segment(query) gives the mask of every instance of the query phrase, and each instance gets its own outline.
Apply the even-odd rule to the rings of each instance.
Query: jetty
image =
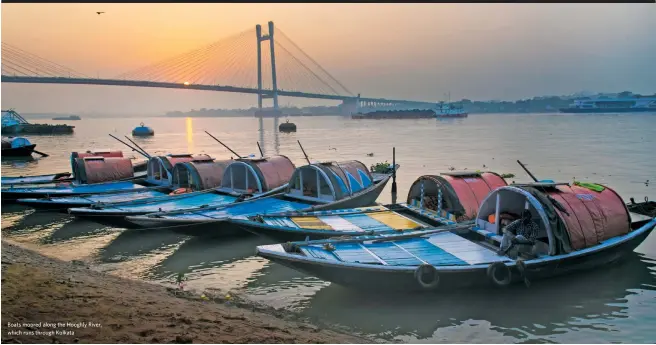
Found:
[[[14,135],[21,134],[30,134],[34,135],[43,134],[49,135],[56,134],[72,134],[73,132],[74,126],[63,124],[58,125],[42,124],[33,124],[29,122],[19,114],[12,109],[8,110],[2,110],[2,119],[1,134],[10,134]]]

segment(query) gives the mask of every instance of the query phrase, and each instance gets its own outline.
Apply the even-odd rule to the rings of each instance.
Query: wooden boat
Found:
[[[126,216],[144,215],[150,213],[170,211],[183,209],[216,207],[252,198],[264,197],[278,193],[283,191],[295,168],[294,164],[285,156],[278,156],[254,159],[245,158],[217,163],[200,165],[193,162],[179,163],[174,167],[173,175],[173,183],[176,187],[195,190],[195,192],[173,195],[167,195],[128,201],[118,202],[98,201],[98,197],[90,207],[73,207],[68,210],[70,214],[80,217],[88,217],[106,224],[120,225],[126,227],[134,227],[133,223],[123,221]]]
[[[391,177],[392,173],[372,173],[360,161],[348,161],[344,162],[330,162],[310,164],[297,168],[292,175],[289,183],[280,194],[254,199],[219,207],[203,207],[192,209],[156,213],[139,216],[125,217],[129,221],[144,228],[174,227],[183,232],[194,235],[224,236],[244,232],[237,225],[231,222],[231,218],[241,218],[266,212],[277,213],[287,211],[312,211],[359,207],[373,205]]]
[[[145,179],[134,182],[131,189],[126,183],[125,188],[114,188],[110,182],[104,182],[104,185],[99,185],[85,193],[77,193],[73,192],[60,197],[49,196],[45,198],[20,198],[16,202],[27,206],[58,210],[66,210],[71,207],[83,207],[98,202],[120,202],[167,195],[176,188],[173,182],[172,166],[179,163],[188,162],[194,162],[198,164],[212,163],[214,159],[207,155],[200,155],[183,154],[179,155],[154,156],[149,159]],[[89,168],[94,167],[86,163],[90,161],[95,163],[94,158],[76,158],[75,172],[81,182],[89,182]],[[93,178],[92,182],[111,181],[111,179]],[[111,169],[104,160],[103,165],[99,167],[105,170]]]
[[[7,177],[2,177],[1,180],[2,185],[14,185],[37,184],[54,183],[60,180],[65,181],[70,181],[69,177],[72,175],[68,172],[59,173],[42,175],[25,176]]]
[[[19,176],[11,177],[7,176],[0,179],[3,186],[8,185],[28,185],[51,184],[62,182],[73,182],[75,179],[70,172],[62,172],[52,174],[25,176]],[[99,150],[90,150],[85,152],[72,152],[70,161],[72,171],[75,171],[75,159],[79,158],[92,157],[96,156],[101,157],[123,157],[123,151]],[[133,170],[135,174],[146,171],[147,165],[147,161],[133,163]]]
[[[550,183],[537,183],[499,187],[482,201],[474,224],[456,223],[432,230],[417,231],[413,234],[359,236],[348,239],[333,239],[258,246],[256,250],[257,254],[270,260],[336,284],[362,289],[391,290],[438,290],[480,286],[505,287],[513,283],[532,281],[607,265],[632,252],[650,233],[656,226],[656,216],[653,205],[642,203],[627,206],[613,190],[605,186],[600,192],[573,185]],[[519,255],[516,259],[497,253],[501,236],[501,215],[508,213],[521,214],[525,209],[529,210],[541,229],[535,244],[519,243]]]
[[[464,212],[470,209],[478,209],[482,200],[495,188],[507,185],[506,181],[498,174],[491,172],[450,172],[437,175],[427,175],[419,177],[411,186],[405,203],[360,208],[307,212],[288,212],[276,214],[270,213],[248,216],[243,219],[236,217],[229,221],[247,231],[287,240],[294,239],[303,239],[308,236],[312,239],[339,236],[354,236],[390,232],[410,231],[445,225],[449,221],[474,219],[476,212]],[[436,213],[436,217],[425,217],[420,210]]]
[[[31,156],[37,144],[32,144],[27,138],[21,137],[9,137],[5,138],[3,137],[1,141],[1,155],[4,157],[22,157]]]

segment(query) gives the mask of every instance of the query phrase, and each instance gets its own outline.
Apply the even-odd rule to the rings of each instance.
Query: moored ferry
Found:
[[[407,119],[430,118],[458,118],[467,117],[468,113],[460,106],[456,106],[452,104],[441,102],[436,107],[427,109],[414,109],[392,110],[380,110],[364,112],[352,115],[352,119]]]
[[[631,98],[610,98],[588,99],[583,99],[575,100],[569,107],[560,109],[560,112],[567,113],[620,113],[643,112],[652,112],[656,113],[656,97],[642,98],[633,97]]]

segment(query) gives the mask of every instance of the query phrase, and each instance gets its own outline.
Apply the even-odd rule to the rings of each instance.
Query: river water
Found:
[[[466,291],[425,295],[363,293],[342,288],[253,256],[255,246],[271,242],[267,239],[254,236],[230,239],[202,240],[164,231],[129,231],[72,219],[66,215],[36,211],[13,205],[2,205],[3,235],[49,255],[67,260],[91,260],[101,269],[120,276],[164,283],[171,283],[179,273],[186,273],[190,289],[231,291],[276,308],[284,308],[312,318],[349,327],[354,332],[377,340],[408,342],[479,342],[483,343],[534,342],[604,343],[608,342],[653,343],[656,336],[656,235],[652,234],[625,262],[586,273],[533,283],[529,288],[521,286],[502,291]],[[538,178],[561,181],[586,180],[607,184],[625,198],[656,199],[656,158],[655,114],[629,114],[611,115],[510,114],[506,115],[473,115],[465,119],[434,120],[352,120],[340,117],[293,117],[299,132],[289,134],[279,133],[273,119],[239,118],[103,118],[69,122],[76,126],[75,135],[29,137],[40,151],[48,153],[50,157],[28,161],[2,159],[2,176],[70,171],[68,157],[71,151],[98,148],[123,149],[121,145],[106,134],[128,135],[142,120],[157,131],[155,137],[134,139],[149,153],[207,153],[216,158],[229,158],[231,154],[205,134],[206,129],[241,155],[256,154],[259,140],[266,155],[284,154],[299,166],[305,162],[296,140],[301,141],[311,160],[359,160],[368,165],[392,159],[392,148],[396,146],[397,160],[401,167],[398,173],[399,200],[403,201],[412,182],[421,175],[442,172],[450,168],[515,173],[517,182],[530,180],[515,161],[520,159]],[[391,202],[389,184],[378,202]],[[128,149],[125,154],[139,156]]]

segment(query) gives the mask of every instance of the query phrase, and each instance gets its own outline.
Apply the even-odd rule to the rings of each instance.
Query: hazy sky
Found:
[[[652,4],[2,4],[2,41],[13,45],[88,75],[108,78],[222,39],[271,20],[321,65],[351,90],[364,96],[435,101],[443,99],[446,92],[451,92],[451,99],[468,98],[478,100],[501,99],[512,100],[540,95],[570,94],[582,90],[612,92],[628,90],[641,93],[656,93],[656,7]],[[256,96],[213,92],[96,86],[32,85],[2,83],[2,108],[14,107],[20,112],[85,112],[149,114],[173,110],[256,106]],[[285,98],[280,103],[307,105],[308,101]],[[96,11],[107,12],[98,17]]]

